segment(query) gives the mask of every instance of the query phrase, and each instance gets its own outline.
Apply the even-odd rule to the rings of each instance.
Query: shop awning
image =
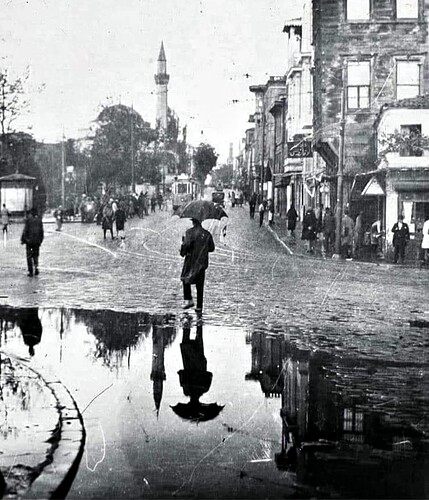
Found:
[[[374,176],[367,182],[367,183],[363,189],[361,195],[362,196],[385,196],[385,192],[379,180]]]

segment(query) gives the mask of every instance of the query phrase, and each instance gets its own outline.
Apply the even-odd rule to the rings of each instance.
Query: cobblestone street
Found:
[[[425,361],[423,347],[427,346],[427,336],[423,329],[411,327],[414,321],[429,321],[429,275],[426,270],[382,264],[325,260],[290,254],[274,238],[267,227],[259,228],[256,220],[250,220],[246,208],[230,209],[228,222],[209,221],[205,223],[215,237],[216,246],[206,278],[204,318],[206,322],[242,326],[256,330],[282,331],[301,344],[364,356],[409,361]],[[41,275],[30,280],[26,275],[24,248],[19,245],[21,226],[14,225],[6,249],[2,248],[0,254],[2,272],[1,303],[24,306],[58,306],[142,311],[152,313],[178,313],[182,303],[180,272],[182,261],[178,251],[182,234],[189,225],[189,221],[179,219],[166,212],[160,212],[146,218],[128,220],[126,227],[126,248],[120,248],[117,240],[104,240],[100,226],[77,223],[64,224],[62,233],[55,232],[53,224],[45,224],[45,240],[41,248]],[[227,230],[226,238],[221,235],[226,223]]]
[[[6,248],[1,249],[0,315],[2,358],[25,361],[33,369],[63,383],[75,399],[84,427],[69,443],[84,456],[70,490],[70,498],[109,497],[164,497],[233,498],[326,497],[332,493],[350,497],[389,495],[412,497],[426,491],[428,412],[427,378],[428,273],[425,269],[352,261],[338,261],[304,256],[296,244],[291,252],[271,229],[249,218],[246,208],[228,209],[229,219],[204,222],[213,233],[216,245],[207,273],[203,322],[196,324],[182,312],[180,241],[190,222],[163,212],[126,222],[126,246],[121,249],[118,240],[104,239],[100,225],[68,222],[59,233],[47,217],[45,221],[45,240],[41,249],[40,276],[27,278],[24,247],[19,244],[22,225],[13,224]],[[186,361],[184,347],[196,325],[205,341],[199,348],[214,381],[207,398],[221,415],[197,426],[176,416],[173,408],[189,394],[181,377]],[[3,475],[10,469],[21,471],[20,461],[10,453],[3,456]],[[26,329],[25,317],[34,319],[40,326],[37,340],[30,341]],[[14,427],[13,417],[3,423],[5,441]],[[41,474],[38,485],[52,484],[57,475],[53,471],[47,481]],[[16,441],[25,449],[26,433],[16,433]],[[12,389],[3,393],[7,404],[13,404]],[[34,344],[36,355],[27,355],[28,345]],[[294,462],[291,454],[296,449],[302,458]],[[23,404],[23,419],[30,410]],[[408,469],[403,469],[404,455],[408,461]]]

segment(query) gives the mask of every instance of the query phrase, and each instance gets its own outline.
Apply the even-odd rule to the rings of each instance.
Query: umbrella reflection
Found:
[[[199,401],[200,397],[208,391],[211,385],[213,374],[207,370],[207,360],[204,354],[203,335],[203,326],[201,322],[197,324],[195,340],[190,338],[191,330],[189,322],[183,326],[183,337],[180,345],[183,363],[183,369],[178,372],[181,386],[185,395],[191,399],[188,403],[179,403],[172,407],[173,411],[181,418],[197,423],[211,420],[217,417],[224,407],[215,403],[206,404]]]

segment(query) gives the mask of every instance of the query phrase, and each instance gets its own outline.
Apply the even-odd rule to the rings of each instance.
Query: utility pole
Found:
[[[344,147],[345,125],[345,69],[343,66],[342,77],[341,102],[340,134],[339,139],[339,154],[337,174],[337,196],[336,219],[335,249],[335,253],[338,259],[340,254],[341,246],[342,223],[343,211],[343,180],[344,158]]]
[[[262,113],[262,143],[261,164],[262,162],[261,171],[261,190],[260,194],[261,198],[261,202],[263,201],[264,197],[264,193],[265,171],[265,119],[265,104],[263,100]]]
[[[130,127],[131,139],[130,137],[131,147],[131,181],[132,193],[136,192],[135,191],[135,169],[134,160],[135,162],[134,153],[134,129],[133,120],[134,122],[133,104],[131,107],[131,112],[130,121],[131,119]]]
[[[65,142],[64,144],[65,136],[63,131],[63,135],[61,143],[61,204],[64,210],[65,204]]]

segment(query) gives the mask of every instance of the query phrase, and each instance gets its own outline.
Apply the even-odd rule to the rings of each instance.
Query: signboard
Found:
[[[313,154],[311,141],[301,140],[299,141],[287,142],[287,154],[288,158],[307,158],[312,157]]]

